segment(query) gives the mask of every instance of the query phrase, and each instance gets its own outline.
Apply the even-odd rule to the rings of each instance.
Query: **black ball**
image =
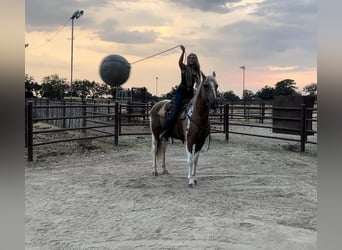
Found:
[[[100,75],[103,81],[107,84],[117,87],[121,85],[126,82],[129,77],[130,73],[130,65],[127,60],[123,57],[119,55],[107,55],[102,61],[100,65]]]

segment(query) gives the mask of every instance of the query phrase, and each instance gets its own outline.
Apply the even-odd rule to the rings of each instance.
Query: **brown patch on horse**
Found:
[[[159,138],[159,135],[161,131],[165,118],[171,110],[172,108],[173,103],[169,100],[163,100],[153,106],[151,110],[150,109],[151,122],[150,126],[153,134],[155,138]],[[185,136],[183,131],[185,125],[185,121],[187,109],[186,106],[183,106],[179,115],[178,114],[178,118],[169,130],[169,134],[171,138],[178,139],[179,139],[184,142]]]
[[[193,114],[190,118],[190,126],[188,130],[187,139],[187,146],[190,153],[192,150],[192,145],[195,145],[195,152],[197,152],[201,149],[204,144],[206,139],[208,136],[210,132],[210,125],[208,121],[207,123],[205,116],[206,116],[206,112],[202,112],[203,116],[198,116],[197,114]]]

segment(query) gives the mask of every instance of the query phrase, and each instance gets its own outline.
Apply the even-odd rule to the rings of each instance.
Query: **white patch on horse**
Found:
[[[192,186],[197,183],[196,173],[199,156],[199,151],[195,153],[194,154],[196,144],[194,144],[191,150],[191,153],[188,149],[187,144],[186,147],[187,158],[188,170],[188,185],[191,186]]]
[[[187,122],[186,125],[186,130],[189,130],[190,124],[190,119],[192,115],[193,111],[193,106],[191,105],[187,112],[186,117],[187,118],[186,121]]]

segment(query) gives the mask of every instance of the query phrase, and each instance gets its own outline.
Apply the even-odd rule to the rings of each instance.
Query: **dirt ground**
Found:
[[[187,172],[184,145],[179,141],[169,144],[167,152],[167,167],[170,175],[152,176],[152,159],[150,146],[151,140],[150,136],[122,136],[119,140],[119,147],[115,147],[106,140],[95,140],[84,143],[79,142],[54,144],[39,146],[34,149],[35,158],[33,163],[26,162],[25,205],[26,235],[25,249],[234,249],[280,249],[317,249],[317,145],[306,145],[306,153],[299,153],[298,143],[237,135],[230,135],[230,141],[226,142],[222,134],[214,134],[208,152],[206,143],[199,159],[198,174],[198,183],[193,189],[187,186]]]

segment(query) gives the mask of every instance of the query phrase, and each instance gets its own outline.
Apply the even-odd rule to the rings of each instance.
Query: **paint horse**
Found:
[[[206,76],[202,73],[203,80],[198,87],[194,96],[186,106],[184,111],[181,111],[176,122],[169,131],[170,137],[181,140],[185,145],[187,158],[188,174],[188,183],[189,187],[193,187],[194,184],[197,184],[196,173],[200,150],[201,150],[210,132],[209,114],[210,108],[217,108],[217,91],[218,85],[215,72],[213,72],[213,75]],[[161,100],[153,106],[150,112],[150,127],[152,134],[153,173],[152,174],[156,176],[158,175],[157,168],[157,158],[162,157],[162,166],[163,174],[168,174],[165,163],[165,154],[168,141],[165,139],[159,139],[159,134],[162,128],[163,123],[167,114],[167,107],[171,107],[171,100]]]

